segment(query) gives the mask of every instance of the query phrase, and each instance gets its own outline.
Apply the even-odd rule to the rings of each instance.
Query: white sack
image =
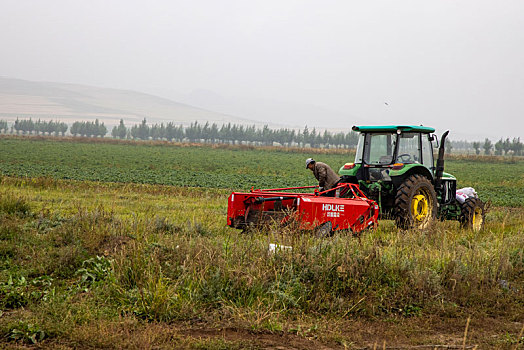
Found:
[[[459,203],[463,204],[466,200],[468,198],[478,198],[478,196],[474,188],[470,187],[465,187],[467,188],[458,189],[456,192],[456,198]]]

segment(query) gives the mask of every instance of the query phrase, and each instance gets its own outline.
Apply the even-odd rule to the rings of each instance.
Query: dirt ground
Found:
[[[299,334],[288,332],[268,332],[252,331],[234,328],[214,329],[204,328],[195,328],[179,329],[180,334],[188,335],[193,338],[221,338],[228,341],[252,344],[255,348],[266,349],[376,349],[449,349],[476,348],[480,349],[505,348],[511,349],[524,348],[522,334],[520,334],[520,344],[516,341],[523,328],[523,323],[517,322],[506,323],[495,319],[470,320],[466,334],[467,320],[446,320],[427,318],[419,320],[359,321],[348,321],[332,324],[329,330],[306,334]]]
[[[95,348],[118,349],[284,349],[298,350],[307,349],[323,350],[334,349],[524,349],[523,322],[510,322],[487,318],[483,319],[470,318],[469,325],[467,319],[444,319],[428,317],[420,318],[369,321],[353,320],[335,321],[328,325],[324,325],[325,329],[308,330],[298,331],[294,329],[283,331],[251,330],[247,328],[201,324],[197,321],[167,324],[163,323],[143,323],[124,319],[120,322],[85,325],[71,334],[70,339],[50,339],[34,347],[50,349],[91,349]],[[0,343],[1,348],[28,348],[25,344],[5,343]]]

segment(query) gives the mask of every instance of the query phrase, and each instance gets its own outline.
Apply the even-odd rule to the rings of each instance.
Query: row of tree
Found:
[[[67,123],[52,120],[48,121],[39,120],[33,122],[32,118],[28,119],[21,119],[17,118],[11,127],[11,131],[17,134],[24,134],[49,135],[53,134],[56,136],[64,136],[69,127]],[[77,121],[73,123],[70,129],[70,133],[74,136],[80,135],[90,137],[104,137],[107,133],[107,129],[103,122],[99,122],[98,118],[93,122],[84,122],[86,121],[79,122]],[[8,132],[8,125],[6,121],[0,120],[0,131]]]
[[[63,137],[68,129],[68,125],[66,123],[57,121],[44,121],[40,120],[34,121],[31,118],[27,120],[20,120],[17,118],[12,127],[18,135],[21,131],[23,135],[24,134],[46,134],[50,135],[53,134],[56,136],[60,135],[60,133]],[[4,129],[7,133],[7,122],[3,121],[4,122],[0,121],[0,130]]]
[[[520,137],[518,138],[514,138],[511,141],[509,138],[503,139],[502,138],[493,145],[492,141],[486,138],[483,143],[479,142],[473,142],[472,145],[475,150],[475,152],[478,156],[481,152],[481,147],[483,150],[485,155],[491,155],[494,148],[494,155],[507,155],[510,151],[515,155],[524,155],[524,144],[520,141]]]
[[[33,122],[32,118],[28,119],[21,119],[17,118],[10,129],[18,134],[22,133],[23,134],[49,135],[53,134],[56,136],[62,135],[64,137],[69,127],[66,123],[52,120],[48,121],[37,120]],[[107,133],[107,129],[103,122],[99,122],[98,118],[93,122],[74,122],[70,129],[70,133],[74,136],[80,135],[90,137],[104,137]],[[8,132],[8,125],[6,121],[0,120],[0,131]]]
[[[100,123],[98,119],[96,119],[95,122],[84,122],[86,121],[78,122],[74,122],[71,127],[70,132],[74,137],[78,135],[86,137],[104,137],[107,133],[107,129],[103,122]]]
[[[215,123],[200,124],[196,121],[188,126],[177,125],[173,122],[149,125],[145,119],[139,124],[127,127],[121,118],[119,125],[114,127],[111,132],[112,137],[121,139],[162,140],[183,142],[228,143],[246,143],[260,145],[272,145],[276,143],[287,146],[315,147],[324,147],[349,148],[357,146],[358,134],[353,131],[333,133],[326,131],[318,133],[314,127],[311,131],[306,125],[302,130],[285,128],[271,129],[266,125],[262,127],[238,125],[229,123],[219,126]],[[474,150],[476,154],[494,155],[524,155],[524,145],[519,138],[501,139],[494,143],[486,138],[483,142],[451,141],[447,142],[447,152],[451,153],[452,149],[462,151]],[[11,133],[22,134],[65,135],[69,126],[65,122],[25,119],[18,119],[11,125]],[[93,122],[77,121],[72,124],[69,131],[73,136],[96,137],[105,137],[108,131],[105,125],[97,119]],[[0,120],[0,132],[8,133],[9,129],[7,121]]]
[[[316,147],[333,147],[344,148],[357,146],[358,136],[355,132],[342,133],[318,132],[314,128],[310,131],[307,126],[302,130],[297,130],[285,128],[271,129],[266,125],[261,128],[254,126],[247,126],[228,123],[221,125],[206,123],[202,125],[197,122],[191,123],[189,127],[178,126],[173,123],[148,125],[145,118],[140,124],[127,128],[121,119],[119,125],[114,127],[111,134],[115,138],[126,138],[146,140],[151,139],[156,140],[183,141],[213,143],[249,143],[267,145],[272,145],[276,143],[289,146],[294,145]]]
[[[271,129],[266,125],[262,127],[238,125],[229,123],[219,126],[215,123],[200,124],[196,121],[188,126],[177,125],[173,122],[149,125],[145,118],[140,124],[136,124],[130,127],[126,127],[122,119],[118,126],[113,127],[111,134],[113,138],[125,139],[158,140],[199,142],[212,143],[247,143],[261,145],[272,145],[276,143],[289,146],[296,145],[304,147],[308,146],[313,148],[324,147],[351,148],[355,147],[358,141],[358,136],[354,131],[333,133],[327,131],[319,132],[314,128],[310,130],[306,125],[302,131],[288,128]],[[18,134],[51,134],[64,136],[68,129],[68,125],[62,122],[22,119],[17,118],[11,128],[11,132],[15,131]],[[103,137],[108,133],[105,125],[97,119],[93,122],[79,121],[74,122],[69,130],[70,134],[74,136],[93,137]],[[0,120],[0,131],[8,132],[8,122]]]

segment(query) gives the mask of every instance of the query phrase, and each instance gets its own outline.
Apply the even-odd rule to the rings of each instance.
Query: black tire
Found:
[[[330,237],[333,235],[332,224],[330,221],[328,221],[324,223],[316,228],[315,231],[316,236],[322,238]]]
[[[437,211],[437,196],[433,185],[429,179],[421,175],[416,174],[408,176],[398,189],[395,199],[395,220],[398,227],[402,229],[409,229],[413,228],[422,229],[427,228],[436,217]]]
[[[462,226],[467,229],[471,229],[476,232],[483,230],[485,219],[485,206],[483,202],[478,198],[467,198],[463,204],[461,204],[461,211],[462,213],[460,219]]]
[[[245,225],[242,229],[241,234],[252,234],[254,230],[253,231],[253,227],[249,225]]]

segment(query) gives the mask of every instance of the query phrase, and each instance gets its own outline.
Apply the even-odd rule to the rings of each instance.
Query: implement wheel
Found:
[[[319,226],[315,229],[316,236],[322,238],[331,237],[333,234],[332,225],[333,224],[329,221]]]
[[[481,231],[484,225],[485,219],[485,207],[483,202],[478,198],[467,198],[465,202],[461,206],[461,210],[462,212],[460,220],[464,228],[471,229],[476,232]]]
[[[398,188],[395,200],[395,215],[396,223],[399,228],[406,229],[414,228],[421,229],[427,228],[432,220],[436,217],[437,209],[437,200],[436,193],[432,184],[429,179],[421,175],[415,174],[406,178],[403,184]]]

